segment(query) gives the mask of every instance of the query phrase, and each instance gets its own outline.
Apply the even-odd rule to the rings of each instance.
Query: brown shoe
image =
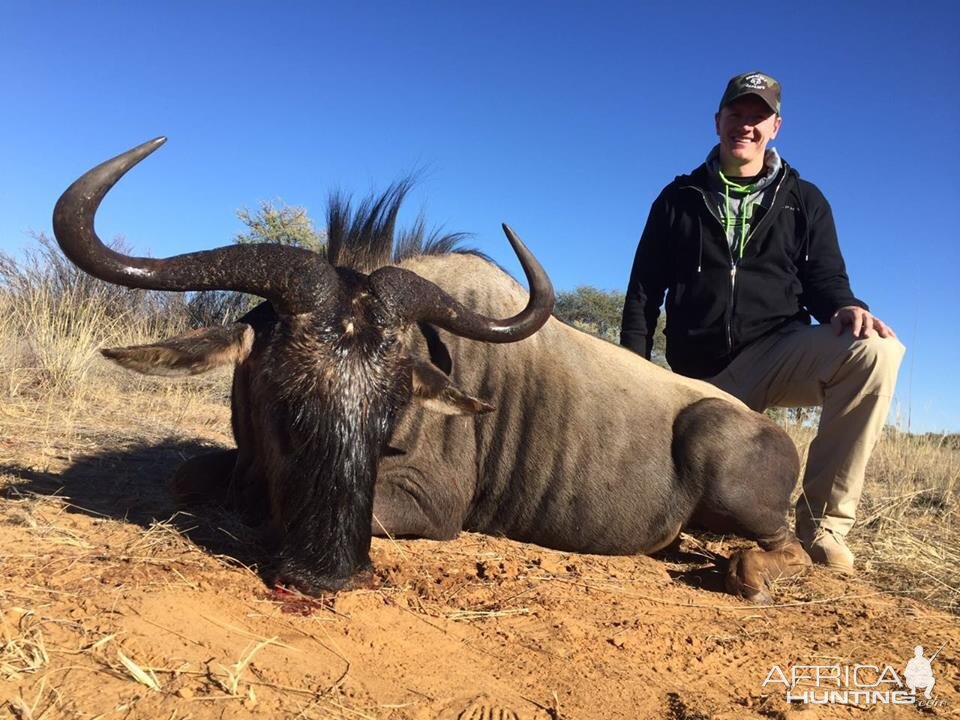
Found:
[[[853,574],[855,556],[846,543],[844,537],[824,528],[820,528],[811,542],[801,542],[814,563],[826,566],[831,569],[846,574]]]

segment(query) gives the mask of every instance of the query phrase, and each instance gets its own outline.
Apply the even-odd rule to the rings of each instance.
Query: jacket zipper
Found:
[[[732,318],[735,295],[735,286],[737,265],[730,246],[722,220],[715,212],[710,203],[705,193],[701,188],[692,185],[688,186],[682,186],[681,189],[691,189],[697,191],[701,196],[707,209],[709,214],[716,220],[723,234],[724,244],[727,249],[730,263],[730,295],[729,308],[724,321],[725,336],[728,350],[728,354],[732,352]]]
[[[726,230],[720,217],[716,214],[704,191],[696,186],[681,186],[681,189],[692,189],[697,191],[701,196],[709,213],[717,222],[723,232],[724,243],[727,248],[730,261],[730,294],[729,309],[725,322],[725,331],[728,355],[733,352],[732,327],[732,322],[735,306],[735,298],[736,278],[738,267],[738,260],[734,257],[733,252],[726,234]],[[783,174],[774,191],[770,206],[770,212],[766,213],[759,223],[750,230],[744,241],[744,249],[748,245],[750,240],[768,218],[773,215],[775,204],[781,188],[789,172]]]

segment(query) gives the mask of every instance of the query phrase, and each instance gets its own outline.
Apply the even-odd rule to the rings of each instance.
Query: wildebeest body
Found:
[[[452,359],[453,382],[495,405],[495,414],[469,417],[437,416],[410,405],[396,428],[390,445],[404,451],[381,461],[374,512],[387,529],[400,534],[449,537],[461,528],[492,533],[556,548],[594,553],[637,553],[660,548],[700,507],[703,520],[744,513],[742,506],[726,513],[716,509],[719,498],[728,504],[750,503],[754,516],[770,515],[748,534],[771,537],[784,527],[789,494],[799,470],[794,446],[774,424],[708,383],[679,377],[625,350],[552,319],[536,335],[508,347],[477,343],[439,331]],[[523,290],[499,269],[474,256],[451,255],[415,259],[408,267],[440,284],[451,294],[493,315],[522,301]]]
[[[787,525],[789,498],[798,474],[798,457],[792,441],[771,421],[710,384],[678,376],[630,352],[550,318],[537,334],[509,346],[480,343],[432,327],[409,326],[402,344],[416,357],[430,358],[448,372],[451,384],[495,406],[493,413],[450,416],[426,410],[431,400],[406,404],[380,457],[373,501],[372,534],[447,539],[467,529],[571,551],[608,554],[651,553],[667,545],[688,523],[757,540],[765,552],[755,550],[736,555],[728,572],[728,588],[757,601],[768,601],[771,580],[801,571],[809,562]],[[262,414],[271,400],[251,395],[251,381],[268,361],[254,353],[235,370],[233,413],[238,450],[187,462],[174,482],[179,488],[229,484],[234,503],[254,518],[281,498],[266,498],[265,463],[284,462],[261,443],[255,428],[270,419]],[[523,303],[527,294],[513,279],[489,261],[472,254],[450,253],[407,258],[401,265],[434,282],[463,303],[496,317]],[[283,323],[266,303],[244,319],[265,337]]]
[[[453,384],[495,405],[492,414],[452,416],[428,412],[418,402],[405,407],[379,464],[373,510],[372,534],[447,539],[464,529],[498,535],[569,551],[614,554],[653,552],[671,541],[683,525],[693,522],[719,532],[734,532],[778,549],[792,540],[786,522],[789,497],[799,468],[793,443],[769,420],[708,383],[679,377],[625,350],[552,319],[535,336],[506,346],[469,341],[441,330],[436,332]],[[523,303],[525,291],[498,267],[475,255],[454,253],[410,258],[403,266],[435,282],[460,301],[494,316]],[[422,358],[439,354],[419,329],[411,328],[406,343]],[[243,414],[246,371],[241,364],[235,380],[235,417]],[[250,321],[267,333],[276,317],[264,306]],[[246,467],[245,434],[239,431],[240,468]],[[258,477],[248,474],[240,486],[248,494]]]

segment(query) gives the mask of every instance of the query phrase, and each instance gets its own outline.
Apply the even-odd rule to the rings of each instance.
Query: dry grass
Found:
[[[860,519],[849,539],[862,564],[866,578],[878,586],[901,592],[953,613],[960,613],[960,471],[960,451],[952,441],[954,436],[915,436],[888,427],[878,444],[868,465],[866,483],[860,509]],[[787,429],[804,455],[814,433],[809,427],[790,425]]]
[[[41,468],[58,458],[97,450],[88,439],[116,427],[119,432],[134,417],[148,418],[160,433],[171,427],[182,427],[187,431],[224,430],[224,401],[228,394],[228,377],[221,372],[179,383],[121,372],[99,357],[99,348],[151,342],[186,330],[189,314],[180,295],[128,290],[97,281],[83,274],[65,259],[51,240],[39,236],[36,247],[19,260],[0,253],[0,299],[6,310],[0,318],[0,438],[0,460],[15,446],[17,460]]]
[[[144,669],[118,649],[117,654],[118,659],[124,668],[135,681],[157,692],[161,692],[161,686],[155,675],[151,669]]]
[[[184,330],[186,318],[182,296],[125,289],[98,281],[86,275],[65,259],[52,239],[37,235],[36,245],[19,259],[0,253],[0,296],[7,311],[0,323],[0,369],[4,370],[8,394],[16,395],[21,388],[38,387],[63,394],[88,384],[93,359],[100,347],[141,341],[160,333]],[[123,242],[117,239],[112,246],[123,251]]]
[[[0,612],[0,676],[7,678],[16,678],[25,673],[33,673],[45,666],[49,661],[42,630],[42,625],[33,611],[14,606]]]

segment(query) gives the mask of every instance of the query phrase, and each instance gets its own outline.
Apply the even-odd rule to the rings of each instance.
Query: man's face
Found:
[[[761,163],[768,143],[777,136],[783,118],[771,111],[764,101],[755,95],[749,94],[737,99],[722,108],[715,116],[716,128],[720,141],[721,160],[726,164],[742,166],[748,165],[760,158]]]

